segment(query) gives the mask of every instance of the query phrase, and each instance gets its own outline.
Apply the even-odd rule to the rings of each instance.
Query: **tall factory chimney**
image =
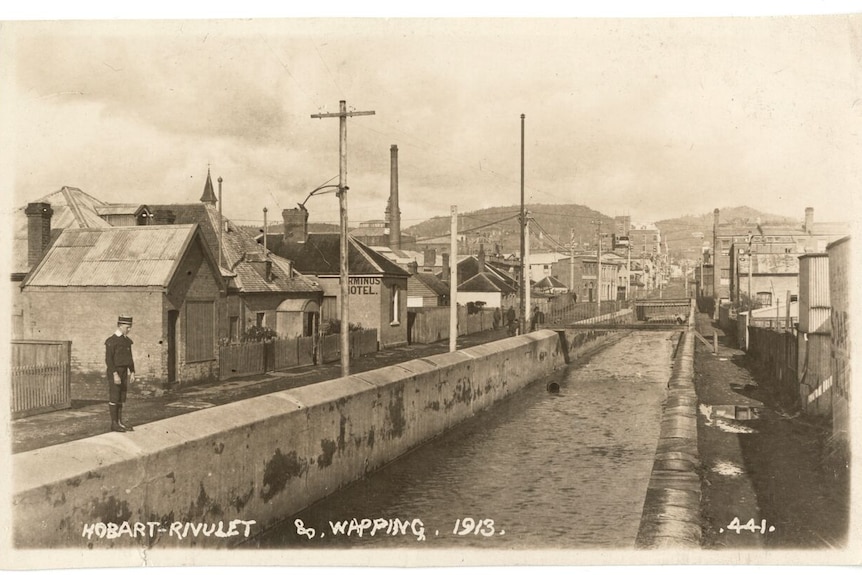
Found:
[[[391,155],[390,197],[389,201],[390,219],[390,234],[389,238],[390,248],[401,249],[400,211],[398,195],[398,150],[397,145],[391,145],[390,151]]]

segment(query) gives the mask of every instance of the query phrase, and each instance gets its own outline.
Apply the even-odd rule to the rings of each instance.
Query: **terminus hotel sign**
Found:
[[[349,277],[348,280],[349,295],[378,295],[380,291],[381,279],[380,277]]]

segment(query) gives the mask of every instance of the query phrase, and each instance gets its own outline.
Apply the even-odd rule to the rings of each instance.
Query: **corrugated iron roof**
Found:
[[[305,274],[326,275],[338,275],[340,271],[340,233],[316,233],[308,235],[306,242],[285,242],[281,234],[267,234],[268,248],[273,252],[293,262],[296,269]],[[408,277],[408,272],[356,239],[350,236],[348,246],[348,267],[350,275],[384,275]]]
[[[77,188],[65,186],[59,190],[32,201],[32,203],[47,203],[51,205],[53,212],[51,223],[51,230],[60,230],[68,228],[100,228],[109,227],[108,223],[99,216],[96,210],[104,208],[108,204],[89,195]],[[13,220],[14,232],[12,251],[12,272],[24,272],[29,271],[28,258],[28,216],[24,213],[26,206],[16,210]]]
[[[167,286],[177,262],[185,252],[196,230],[195,225],[177,225],[173,226],[138,226],[92,229],[67,229],[63,231],[37,268],[24,282],[25,287],[132,287]]]

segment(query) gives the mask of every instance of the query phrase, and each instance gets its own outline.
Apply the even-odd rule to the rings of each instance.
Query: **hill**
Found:
[[[531,229],[531,250],[567,250],[573,240],[581,248],[595,247],[596,221],[601,221],[601,231],[605,234],[614,233],[613,218],[582,205],[574,204],[528,204],[526,208],[532,220]],[[498,245],[502,253],[519,252],[520,238],[518,224],[519,206],[514,205],[491,208],[460,214],[458,228],[460,233],[465,233],[476,248],[482,242],[488,249]],[[673,259],[698,260],[703,242],[711,245],[713,222],[713,212],[700,215],[688,215],[654,222],[661,232]],[[798,223],[795,219],[762,212],[745,206],[720,208],[720,222],[743,225],[750,223],[793,224]],[[423,239],[448,237],[450,230],[450,217],[435,217],[405,229],[404,233]]]
[[[531,219],[531,250],[567,250],[573,239],[580,246],[595,245],[596,221],[601,221],[601,232],[606,233],[613,231],[613,218],[584,206],[575,204],[529,204],[525,206]],[[520,242],[519,225],[519,205],[485,208],[459,215],[458,231],[469,236],[471,244],[485,243],[487,249],[496,246],[504,253],[519,251]],[[449,217],[436,217],[402,230],[407,234],[423,239],[447,237],[450,232],[451,221]]]
[[[662,238],[667,241],[668,249],[672,258],[696,260],[701,256],[701,246],[705,243],[711,246],[714,215],[710,212],[705,214],[696,216],[688,215],[677,218],[663,220],[655,222],[662,234]],[[758,221],[763,224],[794,224],[798,223],[796,219],[762,212],[745,206],[727,208],[720,208],[720,224],[731,223],[742,226],[748,224],[755,225]]]

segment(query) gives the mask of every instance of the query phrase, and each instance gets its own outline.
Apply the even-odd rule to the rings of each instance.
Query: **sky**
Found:
[[[0,123],[3,181],[15,208],[69,185],[105,201],[148,204],[198,202],[208,171],[223,179],[223,213],[239,223],[261,223],[265,207],[271,223],[323,183],[336,184],[339,171],[339,121],[311,115],[337,112],[340,99],[354,110],[375,113],[347,119],[347,200],[350,223],[383,218],[390,187],[390,146],[398,145],[399,193],[403,227],[448,214],[453,204],[462,213],[486,207],[520,203],[521,117],[524,113],[524,182],[526,203],[583,204],[610,216],[627,215],[641,223],[743,205],[802,220],[805,207],[814,207],[817,221],[846,221],[857,216],[862,185],[862,19],[855,14],[718,17],[637,17],[622,13],[615,17],[468,18],[352,17],[141,20],[23,20],[3,23],[0,32]],[[308,199],[311,222],[338,222],[338,200],[333,194]]]

